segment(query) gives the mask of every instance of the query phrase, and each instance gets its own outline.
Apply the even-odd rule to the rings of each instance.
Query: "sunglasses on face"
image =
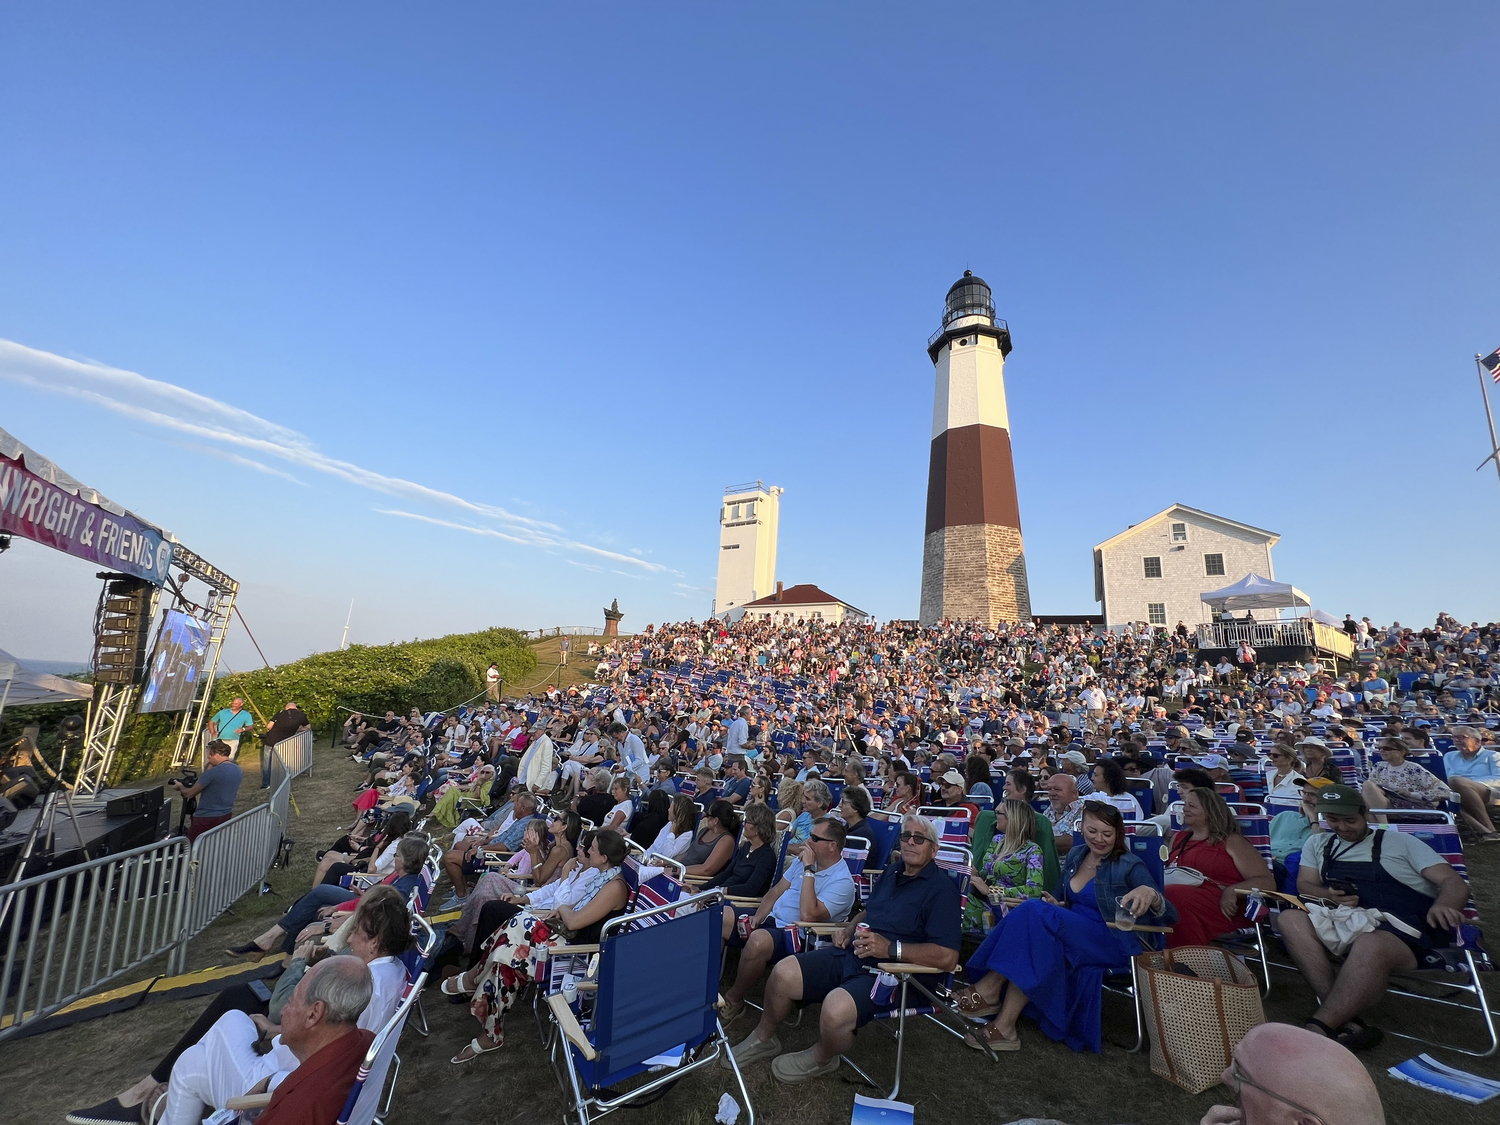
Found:
[[[907,832],[900,834],[898,838],[901,843],[931,843],[930,838],[924,834]]]
[[[809,834],[809,841],[814,842],[822,842],[829,843],[834,842],[831,838],[818,836],[814,834]]]

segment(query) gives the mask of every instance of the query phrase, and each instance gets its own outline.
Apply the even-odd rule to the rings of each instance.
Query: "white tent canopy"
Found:
[[[0,649],[0,699],[4,699],[6,706],[89,701],[94,693],[91,685],[28,669],[6,651]]]
[[[1219,612],[1229,612],[1302,607],[1311,607],[1308,595],[1289,584],[1276,582],[1252,572],[1242,580],[1228,587],[1201,594],[1201,600]]]

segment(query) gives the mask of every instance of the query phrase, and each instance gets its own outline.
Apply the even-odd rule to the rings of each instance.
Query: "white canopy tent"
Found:
[[[86,703],[92,698],[93,690],[91,685],[28,669],[6,651],[0,649],[0,711],[12,705],[62,703],[69,702]]]
[[[1251,572],[1245,578],[1230,586],[1201,594],[1201,601],[1208,604],[1217,612],[1239,612],[1256,610],[1311,607],[1311,601],[1305,593],[1289,584],[1277,582]]]

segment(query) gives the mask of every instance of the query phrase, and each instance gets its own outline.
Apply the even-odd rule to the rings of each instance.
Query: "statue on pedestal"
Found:
[[[625,616],[618,608],[618,600],[614,598],[610,607],[603,609],[605,620],[603,636],[619,636],[618,622]]]

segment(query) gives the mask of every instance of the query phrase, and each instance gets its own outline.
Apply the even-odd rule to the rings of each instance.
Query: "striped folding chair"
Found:
[[[972,838],[973,814],[970,809],[959,807],[933,807],[921,807],[917,814],[932,821],[937,829],[941,844],[967,849]]]

